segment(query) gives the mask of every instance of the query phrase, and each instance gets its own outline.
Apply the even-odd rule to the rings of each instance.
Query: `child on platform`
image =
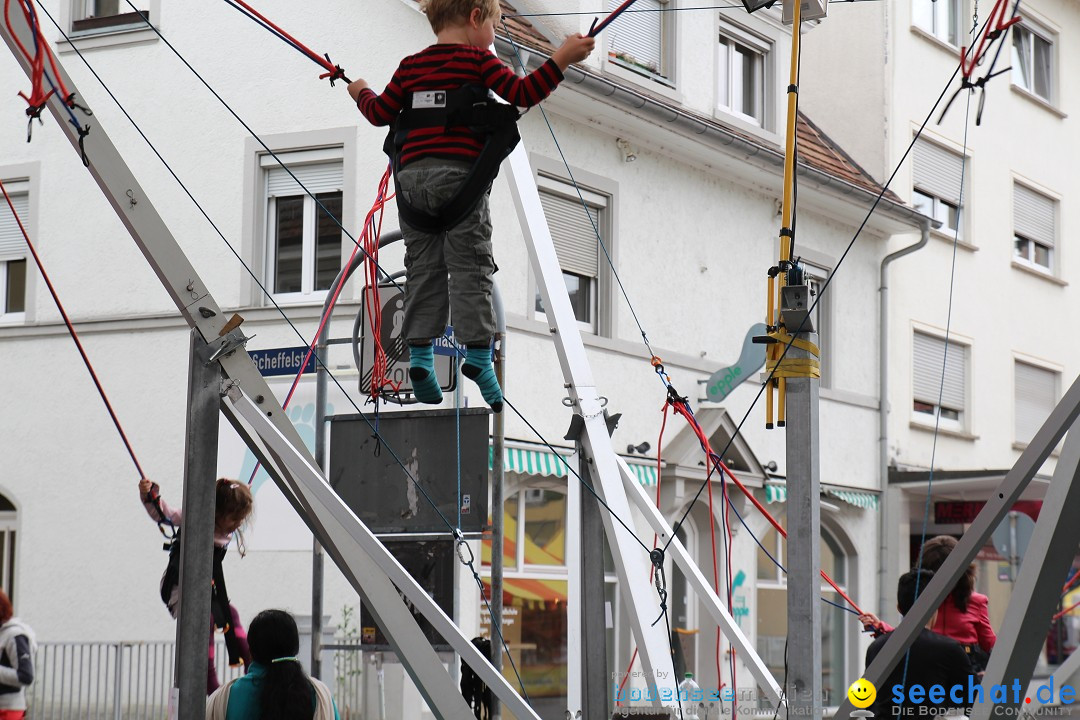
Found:
[[[462,221],[442,232],[425,232],[400,221],[406,250],[405,315],[403,333],[409,344],[411,381],[416,399],[437,405],[443,398],[434,370],[432,341],[443,334],[452,307],[455,338],[467,347],[461,372],[477,384],[485,401],[498,413],[503,405],[502,393],[492,367],[491,348],[495,327],[491,298],[493,263],[488,197],[486,190]],[[381,96],[373,92],[361,78],[347,87],[363,116],[375,126],[392,125],[404,109],[413,108],[413,95],[480,85],[518,107],[530,107],[539,103],[557,87],[569,65],[587,58],[596,41],[578,34],[568,37],[552,57],[532,73],[520,78],[491,52],[496,25],[501,19],[499,0],[422,0],[421,4],[438,42],[402,61]],[[428,213],[437,213],[464,183],[484,145],[482,138],[467,126],[421,127],[409,130],[395,164],[395,178],[399,200]]]

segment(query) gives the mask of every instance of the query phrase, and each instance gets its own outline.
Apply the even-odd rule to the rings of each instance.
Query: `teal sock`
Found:
[[[410,359],[410,365],[409,374],[415,398],[421,402],[428,404],[438,404],[442,402],[442,392],[434,371],[433,347],[431,343],[421,346],[409,345]]]
[[[496,413],[501,411],[503,404],[503,396],[492,366],[491,352],[490,347],[468,347],[465,361],[461,368],[461,372],[476,383],[480,390],[484,399]]]

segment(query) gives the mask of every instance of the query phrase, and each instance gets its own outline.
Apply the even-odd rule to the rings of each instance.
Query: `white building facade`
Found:
[[[776,9],[749,15],[642,1],[648,10],[611,25],[592,57],[520,125],[595,375],[611,411],[623,414],[612,440],[618,450],[634,446],[629,458],[671,522],[690,512],[681,532],[707,577],[712,577],[714,533],[723,588],[725,522],[731,524],[732,612],[778,678],[782,680],[786,613],[784,577],[750,535],[784,563],[779,536],[732,487],[732,500],[747,526],[721,508],[719,479],[713,478],[714,514],[698,489],[705,480],[704,455],[687,428],[671,418],[659,443],[664,398],[641,333],[696,411],[717,452],[724,448],[755,401],[758,385],[748,381],[719,403],[703,402],[705,379],[736,360],[750,327],[764,318],[766,271],[776,262],[789,37]],[[306,341],[315,333],[326,287],[353,247],[279,168],[284,161],[355,236],[386,164],[382,131],[364,123],[342,90],[316,81],[318,68],[224,4],[207,8],[149,0],[150,20],[249,125],[245,130],[140,19],[106,3],[45,2],[71,41],[43,21],[46,38],[224,310],[241,313],[252,351],[303,344],[259,286],[265,287]],[[137,478],[43,285],[9,225],[0,224],[5,304],[0,317],[0,365],[8,377],[0,529],[5,535],[3,582],[43,641],[135,641],[171,639],[174,626],[156,597],[165,554],[136,497]],[[13,102],[1,109],[0,178],[8,187],[148,476],[160,482],[166,499],[180,504],[189,331],[116,216],[50,119],[23,143],[24,108]],[[825,132],[810,99],[831,94],[809,79],[804,83],[799,182],[796,249],[818,287],[835,274],[816,311],[823,353],[821,396],[822,566],[864,608],[878,592],[878,432],[877,275],[884,253],[918,238],[919,214],[888,195],[849,252],[845,250],[880,188]],[[512,652],[542,717],[561,717],[567,705],[567,581],[575,539],[567,530],[567,492],[577,488],[536,434],[567,452],[565,389],[506,181],[500,177],[491,190],[497,281],[507,317],[506,395],[523,416],[507,415],[506,591]],[[380,0],[378,12],[335,2],[314,14],[277,1],[259,10],[379,89],[401,59],[432,39],[426,20],[409,0]],[[312,537],[272,484],[256,476],[256,511],[243,560],[233,551],[226,561],[230,594],[245,621],[267,606],[310,613]],[[724,459],[783,523],[786,465],[783,431],[765,432],[763,407],[756,404]],[[731,687],[726,640],[716,646],[716,626],[673,572],[671,614],[684,665],[704,688]],[[859,675],[864,644],[852,613],[828,606],[823,615],[828,705]],[[551,45],[509,11],[495,45],[506,61],[514,60],[511,34],[531,70]],[[347,346],[333,346],[329,364],[351,396],[333,390],[327,414],[367,411]],[[633,649],[612,573],[607,584],[610,615],[608,658],[613,673],[626,672]],[[354,590],[328,566],[323,609],[340,629],[359,604]],[[421,717],[420,698],[391,662],[384,671],[388,702],[404,717]],[[468,634],[483,632],[481,604],[468,573],[459,572],[458,622]],[[229,429],[224,429],[219,466],[222,475],[247,478],[255,463]],[[212,228],[91,73],[89,63],[214,221]],[[314,381],[304,379],[289,412],[304,438],[314,438]],[[330,335],[343,337],[360,307],[360,279],[353,279],[338,304]],[[3,56],[0,76],[13,93],[29,85],[18,65]],[[589,20],[570,14],[537,27],[587,29]],[[392,272],[401,268],[401,248],[390,245],[381,261]],[[1066,291],[1024,266],[1017,278]],[[464,383],[462,404],[484,406],[475,386]],[[754,688],[749,672],[737,662],[737,688]],[[1058,185],[1025,177],[1022,187],[1043,192]],[[290,379],[270,381],[283,400]],[[580,211],[575,181],[593,221]]]

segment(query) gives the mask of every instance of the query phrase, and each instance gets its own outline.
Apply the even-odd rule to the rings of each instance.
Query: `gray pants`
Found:
[[[402,220],[401,227],[406,250],[405,263],[406,270],[404,336],[410,343],[421,344],[444,334],[449,312],[452,308],[455,339],[461,344],[480,345],[490,344],[495,328],[492,300],[492,275],[496,269],[493,259],[488,195],[485,194],[475,208],[460,224],[443,233],[429,234],[413,228]],[[420,210],[434,212],[450,198],[468,174],[471,163],[427,157],[410,164],[397,173],[397,185],[404,199]]]

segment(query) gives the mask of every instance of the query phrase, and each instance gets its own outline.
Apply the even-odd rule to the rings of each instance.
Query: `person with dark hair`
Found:
[[[990,653],[996,642],[996,635],[989,621],[987,596],[974,591],[976,574],[975,565],[971,564],[957,582],[951,594],[938,609],[936,622],[932,629],[936,632],[957,640],[969,655],[975,672],[983,672],[988,662]],[[955,537],[942,535],[926,541],[921,550],[921,567],[935,573],[944,563],[949,554],[958,543]],[[875,629],[875,636],[894,629],[871,613],[859,617],[864,625]]]
[[[329,690],[323,683],[307,676],[296,656],[299,649],[299,634],[294,618],[283,610],[269,609],[258,614],[249,625],[248,636],[253,662],[245,676],[236,679],[215,691],[207,700],[206,720],[338,720],[338,712]]]
[[[14,615],[12,603],[4,591],[0,589],[0,720],[22,720],[26,715],[27,704],[24,689],[33,682],[34,676],[33,656],[36,644],[33,630],[12,615]]]
[[[900,661],[877,691],[877,697],[871,709],[877,717],[888,717],[903,714],[914,714],[910,708],[920,705],[933,705],[938,708],[961,707],[966,703],[957,703],[947,690],[958,684],[963,687],[963,697],[966,701],[972,667],[967,654],[958,642],[933,630],[938,610],[922,629],[909,649],[907,658]],[[912,570],[899,577],[897,592],[897,608],[901,615],[906,615],[934,575],[927,570]],[[944,700],[935,704],[925,697],[925,702],[914,702],[905,690],[915,685],[927,688],[938,685],[946,689]],[[891,629],[871,644],[866,653],[866,665],[869,666],[885,644],[892,631]],[[898,710],[894,704],[894,685],[904,687],[904,702]]]

